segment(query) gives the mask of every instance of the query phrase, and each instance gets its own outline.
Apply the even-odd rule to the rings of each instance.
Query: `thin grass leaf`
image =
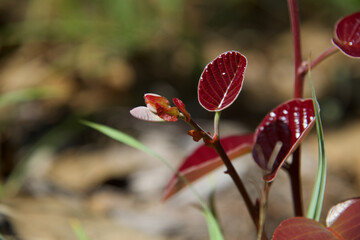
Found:
[[[204,210],[203,212],[205,216],[207,223],[209,234],[211,240],[224,240],[224,238],[220,228],[219,224],[217,220],[214,216],[210,210]]]
[[[82,120],[79,122],[98,131],[115,140],[123,143],[127,145],[142,151],[153,156],[161,161],[166,165],[173,171],[172,166],[168,164],[168,162],[155,152],[131,136],[128,135],[122,132],[107,126],[95,123],[88,121]]]
[[[80,222],[76,219],[70,219],[70,225],[78,240],[90,240],[85,232],[84,228],[83,227]]]
[[[315,220],[319,222],[321,213],[324,197],[325,188],[326,180],[326,170],[327,166],[324,139],[323,130],[322,126],[321,119],[317,105],[317,100],[315,92],[314,87],[311,80],[311,75],[309,75],[309,81],[311,88],[314,107],[315,111],[316,123],[317,134],[318,144],[318,169],[315,181],[312,195],[307,214],[307,217]]]
[[[15,104],[21,102],[25,102],[33,100],[43,99],[52,98],[58,94],[57,92],[51,89],[39,88],[28,88],[30,89],[26,89],[14,91],[2,94],[0,97],[0,107],[3,107],[11,104]]]
[[[95,123],[89,121],[81,120],[80,122],[85,125],[94,129],[117,141],[118,141],[135,148],[151,155],[158,159],[163,163],[186,184],[198,200],[201,206],[207,222],[209,234],[211,240],[224,240],[219,224],[217,220],[212,213],[210,209],[191,185],[187,179],[172,167],[172,165],[158,154],[134,138],[128,135],[110,127],[103,125]]]

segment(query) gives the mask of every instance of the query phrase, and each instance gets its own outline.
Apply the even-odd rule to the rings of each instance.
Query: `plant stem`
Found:
[[[260,199],[259,210],[259,227],[260,231],[258,231],[258,233],[257,240],[261,240],[265,234],[264,228],[266,215],[267,205],[270,188],[271,183],[264,181],[264,185]]]
[[[192,119],[191,118],[189,122],[187,122],[191,127],[197,131],[202,131],[205,135],[204,137],[209,140],[212,140],[212,138],[210,134],[205,131]]]
[[[299,11],[298,0],[287,0],[288,4],[291,23],[292,32],[293,40],[294,54],[295,74],[295,78],[294,97],[297,98],[301,98],[303,94],[303,88],[304,74],[299,74],[299,69],[301,68],[302,62],[301,48],[300,31],[300,22]]]
[[[227,169],[224,173],[229,174],[244,200],[247,208],[252,219],[258,231],[261,231],[259,224],[259,217],[258,212],[251,200],[249,195],[241,179],[228,156],[227,155],[220,141],[220,132],[219,128],[220,122],[220,118],[221,112],[219,111],[220,112],[215,112],[214,121],[214,136],[212,139],[212,145],[224,163]]]
[[[305,74],[300,71],[302,64],[301,48],[300,29],[300,20],[299,11],[298,0],[287,0],[289,9],[293,39],[294,55],[295,75],[294,98],[302,98],[303,94],[303,86]],[[302,203],[300,166],[301,159],[300,158],[300,151],[301,147],[299,146],[297,150],[293,154],[293,160],[290,167],[289,172],[291,182],[294,210],[296,216],[303,216]]]
[[[214,121],[214,136],[219,136],[220,134],[219,130],[219,126],[221,111],[217,111],[219,112],[215,112]]]
[[[258,231],[259,229],[259,225],[258,212],[255,207],[251,200],[247,191],[242,181],[231,162],[222,146],[218,137],[215,140],[213,145],[218,154],[221,158],[225,165],[227,169],[225,173],[229,174],[236,186],[243,198],[250,215]]]
[[[188,123],[191,127],[192,126],[195,130],[204,132],[205,134],[204,138],[212,141],[212,146],[216,151],[224,163],[227,169],[225,173],[229,174],[238,190],[242,196],[244,200],[245,204],[252,219],[257,230],[257,231],[261,231],[259,224],[259,214],[258,210],[252,202],[248,193],[241,179],[226,153],[223,147],[220,142],[220,136],[219,126],[220,116],[220,112],[216,112],[214,119],[214,129],[215,133],[213,138],[199,126],[196,122],[191,119]],[[261,240],[268,240],[264,233]]]
[[[300,154],[301,156],[300,145],[299,147],[293,154],[293,161],[288,170],[288,171],[290,178],[291,183],[292,195],[294,206],[294,212],[295,216],[303,216],[303,211],[302,198],[301,189],[300,162]]]
[[[302,66],[299,70],[299,74],[301,74],[305,75],[310,70],[308,69],[312,69],[328,57],[337,52],[338,48],[337,48],[334,46],[331,47],[327,49],[319,56],[312,62],[310,63],[307,61],[305,61],[302,65]]]

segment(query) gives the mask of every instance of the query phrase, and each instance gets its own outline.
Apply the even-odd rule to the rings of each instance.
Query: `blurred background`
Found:
[[[170,99],[177,97],[183,100],[193,117],[211,131],[212,115],[201,108],[197,101],[196,91],[198,80],[205,65],[224,51],[237,50],[247,56],[249,62],[242,92],[232,107],[223,112],[223,135],[251,132],[269,110],[293,96],[293,57],[288,13],[286,1],[246,0],[152,0],[142,1],[120,0],[1,0],[0,5],[0,175],[1,182],[0,234],[7,239],[81,239],[77,234],[82,229],[90,239],[207,239],[207,231],[202,214],[193,207],[191,197],[185,193],[168,203],[161,203],[161,191],[171,174],[161,163],[145,154],[115,142],[80,124],[79,119],[86,119],[111,126],[134,136],[166,158],[175,166],[197,146],[186,134],[188,127],[181,123],[158,124],[142,122],[131,117],[128,110],[143,104],[143,94],[149,92],[157,93]],[[337,53],[312,71],[312,77],[321,106],[329,164],[329,174],[324,214],[335,202],[359,195],[360,179],[360,157],[358,145],[360,141],[360,62]],[[301,0],[300,4],[302,24],[303,57],[313,59],[330,47],[334,24],[340,18],[360,9],[359,0]],[[228,239],[237,239],[241,236],[255,237],[254,230],[241,198],[221,170],[215,179],[219,212]],[[281,174],[271,193],[268,230],[270,234],[278,223],[292,214],[287,176]],[[317,164],[316,138],[313,132],[304,143],[303,179],[305,203],[310,194]],[[259,186],[253,183],[257,170],[250,156],[239,159],[237,167],[255,197]],[[201,187],[205,196],[212,188],[207,180],[207,187]],[[305,82],[305,94],[309,97],[309,85]]]

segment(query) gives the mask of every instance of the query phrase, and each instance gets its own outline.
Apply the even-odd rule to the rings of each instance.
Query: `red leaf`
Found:
[[[203,108],[209,111],[220,111],[231,105],[236,99],[241,90],[244,77],[244,73],[247,65],[247,58],[240,53],[235,51],[229,51],[220,55],[206,66],[201,76],[198,87],[198,99]]]
[[[294,99],[279,106],[269,113],[265,117],[261,123],[257,128],[255,132],[255,143],[252,152],[255,161],[265,172],[264,180],[268,181],[272,181],[283,163],[286,159],[296,148],[310,130],[315,121],[315,115],[313,106],[313,102],[310,98],[305,100],[299,99]]]
[[[335,30],[335,36],[332,40],[333,42],[342,52],[351,57],[358,58],[360,57],[360,12],[355,12],[357,13],[352,14],[341,19],[336,23]]]
[[[191,118],[191,117],[190,113],[186,110],[185,105],[181,100],[177,98],[173,98],[173,101],[176,106],[181,112],[184,116],[186,122],[190,122]]]
[[[332,232],[327,229],[320,223],[316,221],[302,217],[291,218],[286,220],[282,222],[274,232],[272,240],[312,240],[310,239],[317,240],[340,240]]]
[[[179,116],[179,112],[177,108],[175,107],[170,107],[169,101],[166,98],[156,94],[149,93],[144,95],[146,105],[149,110],[157,114],[158,116],[166,121],[170,122],[171,121],[177,121]]]
[[[161,107],[164,108],[168,108],[170,107],[169,102],[166,98],[161,96],[157,94],[149,93],[145,94],[144,95],[145,103],[150,110],[154,112],[157,112],[157,109]]]
[[[172,107],[166,108],[162,107],[160,104],[156,104],[156,108],[158,116],[168,122],[174,122],[178,120],[179,112],[177,108],[176,107]]]
[[[329,212],[326,220],[327,224],[327,228],[320,223],[313,220],[302,217],[297,217],[285,220],[278,226],[273,235],[273,240],[286,240],[290,239],[303,240],[311,239],[322,240],[360,240],[360,198],[354,198],[338,204],[332,207]]]
[[[221,159],[213,148],[203,145],[197,149],[189,156],[185,159],[178,169],[178,172],[184,176],[189,182],[193,182],[198,179],[212,171],[223,164]],[[253,134],[249,134],[247,135],[231,136],[221,139],[221,142],[229,158],[233,159],[251,151],[253,144]],[[176,174],[174,174],[168,183],[165,189],[163,196],[163,200],[165,201],[186,186]]]
[[[339,235],[344,239],[360,239],[360,198],[354,198],[356,199],[351,199],[338,204],[332,207],[329,212],[326,221],[329,229],[335,232]]]

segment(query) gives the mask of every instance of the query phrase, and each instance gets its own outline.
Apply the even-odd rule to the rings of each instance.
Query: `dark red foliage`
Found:
[[[252,152],[255,162],[265,171],[264,178],[267,181],[272,181],[283,163],[286,159],[296,148],[310,130],[315,121],[315,116],[312,99],[308,99],[304,100],[300,99],[294,99],[279,106],[266,115],[262,122],[257,128],[255,132],[255,143]]]
[[[184,116],[186,122],[190,122],[191,117],[190,113],[186,110],[185,105],[181,100],[177,98],[173,98],[173,101],[176,106],[181,112]]]
[[[318,222],[313,220],[302,217],[297,217],[289,219],[282,222],[279,226],[275,231],[272,240],[291,240],[289,239],[296,240],[339,240],[332,232],[325,228],[325,226]]]
[[[240,53],[235,51],[229,51],[220,55],[206,66],[201,76],[198,87],[198,99],[200,104],[208,111],[220,111],[231,105],[236,99],[242,87],[244,77],[244,73],[247,65],[247,58]]]
[[[349,239],[356,240],[354,239],[360,240],[360,199],[355,197],[355,199],[351,199],[340,203],[332,207],[329,212],[326,220],[328,228],[335,232],[339,235],[344,239]]]
[[[335,45],[343,52],[347,55],[351,57],[360,58],[360,12],[355,12],[357,13],[352,14],[341,19],[336,23],[335,30],[335,35],[332,40]]]
[[[326,220],[327,224],[326,228],[323,224],[316,221],[302,217],[297,217],[285,220],[278,226],[273,235],[273,240],[289,240],[287,239],[306,240],[312,239],[321,240],[360,240],[360,198],[356,198],[345,201],[334,206],[329,212]]]
[[[156,94],[145,94],[144,96],[147,107],[151,110],[157,113],[158,116],[164,120],[169,122],[172,121],[176,121],[178,120],[179,112],[177,108],[175,107],[170,107],[169,102],[165,97],[160,96]]]

